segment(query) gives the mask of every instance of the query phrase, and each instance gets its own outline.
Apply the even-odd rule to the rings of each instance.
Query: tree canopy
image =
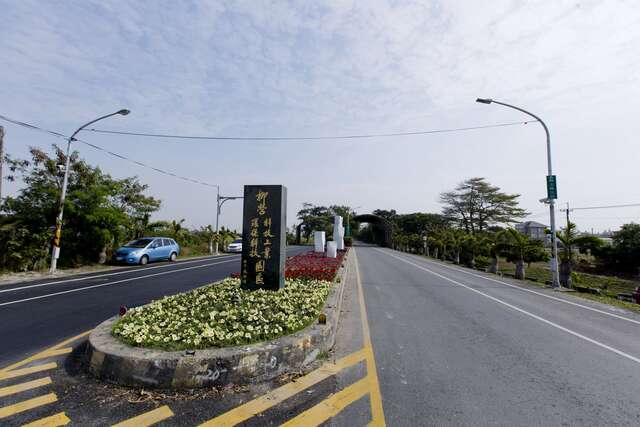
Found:
[[[65,207],[60,264],[65,265],[96,261],[104,257],[105,251],[134,236],[141,223],[148,222],[149,215],[160,207],[160,201],[143,193],[148,189],[134,177],[119,180],[86,163],[75,152],[71,154],[68,187]],[[51,227],[55,224],[59,203],[63,172],[58,165],[65,165],[66,155],[58,146],[53,146],[53,152],[49,153],[37,148],[30,148],[31,160],[8,159],[9,180],[21,176],[24,186],[15,197],[5,197],[0,208],[0,268],[19,270],[43,267],[48,261],[52,235]]]
[[[518,207],[519,194],[508,194],[500,191],[499,187],[491,185],[483,177],[469,178],[458,185],[454,190],[442,193],[440,199],[443,205],[443,215],[458,223],[467,232],[473,234],[487,230],[490,226],[513,223],[523,218],[528,214],[525,210]]]

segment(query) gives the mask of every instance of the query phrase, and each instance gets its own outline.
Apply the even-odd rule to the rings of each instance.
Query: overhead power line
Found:
[[[633,203],[631,204],[610,205],[602,206],[580,207],[570,207],[570,211],[577,210],[583,210],[604,209],[617,208],[636,207],[640,207],[640,203]],[[566,209],[561,209],[562,211],[566,211]]]
[[[217,185],[197,180],[176,174],[172,172],[161,169],[127,157],[81,139],[74,138],[74,141],[76,141],[92,148],[106,153],[110,155],[148,169],[154,170],[156,172],[182,180],[210,187],[217,188]],[[2,115],[0,115],[0,119],[13,124],[33,130],[42,132],[60,138],[67,139],[68,141],[69,136],[33,125],[28,123],[12,119]]]
[[[532,121],[520,121],[512,122],[459,128],[439,129],[407,132],[372,134],[340,135],[336,136],[310,136],[288,137],[247,137],[225,136],[197,136],[172,134],[144,133],[106,130],[91,128],[85,130],[97,133],[147,137],[174,139],[205,140],[221,140],[244,141],[296,141],[329,140],[360,139],[411,136],[441,133],[450,133],[484,129],[528,124]]]

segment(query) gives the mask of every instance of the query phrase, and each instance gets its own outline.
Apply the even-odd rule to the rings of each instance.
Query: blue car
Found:
[[[180,247],[173,239],[164,237],[143,237],[130,242],[116,250],[113,259],[116,263],[138,264],[145,265],[152,261],[166,260],[175,261],[180,252]]]

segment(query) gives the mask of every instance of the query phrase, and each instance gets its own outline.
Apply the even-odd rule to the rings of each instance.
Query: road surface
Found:
[[[117,314],[121,306],[132,307],[142,305],[156,299],[188,290],[222,279],[240,270],[240,255],[234,254],[181,261],[174,263],[165,262],[127,268],[120,270],[66,277],[58,279],[6,284],[0,287],[0,367],[7,365],[56,342],[91,329],[104,320]],[[309,250],[309,247],[290,247],[287,255],[292,255]]]
[[[387,426],[446,425],[640,425],[640,316],[541,288],[516,286],[498,277],[386,249],[372,248],[356,248]]]

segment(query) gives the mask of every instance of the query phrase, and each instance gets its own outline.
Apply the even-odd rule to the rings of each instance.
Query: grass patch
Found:
[[[131,310],[114,324],[113,335],[122,341],[133,346],[174,350],[197,349],[247,344],[269,340],[296,332],[311,324],[317,317],[329,293],[331,282],[318,280],[287,279],[287,285],[279,291],[245,291],[240,288],[240,279],[228,278],[216,283],[184,293],[164,298]]]

